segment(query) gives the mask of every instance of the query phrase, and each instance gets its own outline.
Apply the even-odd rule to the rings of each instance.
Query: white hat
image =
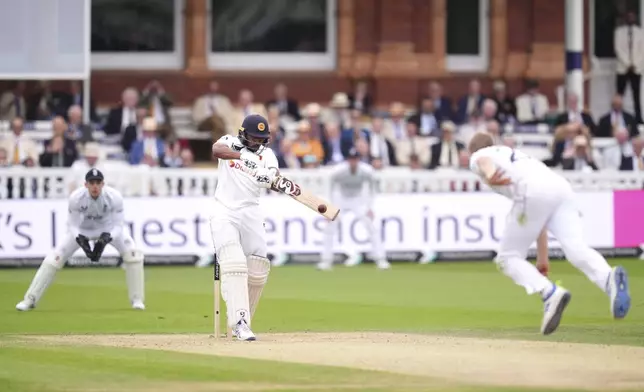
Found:
[[[157,124],[156,120],[152,117],[147,117],[143,119],[142,127],[143,131],[151,131],[156,132],[157,130]]]
[[[331,101],[330,106],[336,108],[346,108],[350,106],[350,102],[348,97],[346,93],[339,92],[334,94]]]

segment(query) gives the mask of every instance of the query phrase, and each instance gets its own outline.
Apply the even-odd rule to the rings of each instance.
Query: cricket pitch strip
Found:
[[[155,335],[86,335],[24,336],[25,340],[56,344],[91,345],[125,348],[150,349],[308,364],[337,366],[427,377],[451,384],[460,384],[601,390],[644,389],[644,347],[510,340],[485,339],[398,333],[360,332],[356,333],[315,333],[259,334],[257,342],[239,342],[226,339],[214,339],[206,334],[181,335],[177,334]]]

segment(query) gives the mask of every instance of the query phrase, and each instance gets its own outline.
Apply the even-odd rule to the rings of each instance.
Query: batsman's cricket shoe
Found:
[[[559,326],[563,313],[571,298],[571,294],[566,290],[554,284],[551,290],[543,299],[544,305],[544,314],[541,329],[542,334],[548,335],[554,332]]]
[[[145,310],[145,306],[143,302],[141,301],[134,301],[132,304],[132,308],[136,310]]]
[[[36,307],[33,301],[28,299],[20,302],[16,305],[16,309],[19,311],[28,311]]]
[[[234,327],[232,332],[233,336],[237,338],[237,340],[244,341],[255,341],[256,337],[244,319],[242,318]]]
[[[607,291],[610,297],[610,301],[611,313],[615,319],[621,319],[626,316],[630,308],[631,300],[629,290],[628,277],[624,267],[618,266],[613,268],[609,276]]]

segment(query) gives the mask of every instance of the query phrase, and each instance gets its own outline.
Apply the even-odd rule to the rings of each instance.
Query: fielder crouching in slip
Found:
[[[144,256],[136,247],[129,233],[125,230],[123,198],[120,192],[113,188],[104,185],[104,176],[98,169],[91,169],[85,176],[85,186],[77,189],[71,194],[68,205],[69,211],[67,226],[67,235],[57,248],[45,257],[25,295],[24,300],[16,305],[16,309],[20,311],[27,311],[35,307],[48,287],[53,281],[57,272],[62,268],[67,260],[75,253],[77,249],[81,248],[92,262],[97,262],[108,244],[116,248],[123,260],[129,297],[133,309],[144,310]],[[91,240],[95,241],[94,250],[90,244]]]
[[[232,329],[233,336],[242,341],[252,341],[257,339],[251,329],[251,322],[270,271],[270,262],[267,256],[267,246],[263,215],[259,202],[262,191],[271,188],[274,179],[278,172],[278,162],[274,153],[268,146],[270,134],[267,120],[260,115],[253,114],[244,118],[237,137],[228,135],[221,137],[212,147],[213,157],[218,159],[218,181],[216,186],[214,207],[210,220],[210,227],[221,276],[221,294],[226,304],[228,327]]]
[[[334,167],[331,177],[331,198],[344,214],[348,212],[353,212],[357,220],[366,228],[372,244],[372,256],[377,267],[384,270],[391,268],[390,264],[386,259],[386,254],[380,237],[380,233],[375,224],[372,208],[373,199],[376,193],[377,185],[374,170],[370,165],[360,161],[360,154],[354,149],[350,149],[348,160]],[[324,235],[324,247],[317,268],[321,270],[331,270],[333,263],[333,248],[334,236],[338,226],[338,220],[327,223]],[[357,255],[353,255],[345,262],[345,266],[355,266],[361,262],[361,258]],[[365,193],[365,184],[367,189]]]

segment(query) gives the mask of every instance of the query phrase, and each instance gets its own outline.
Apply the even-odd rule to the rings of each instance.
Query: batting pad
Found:
[[[127,251],[123,256],[123,268],[125,269],[126,281],[130,302],[133,303],[137,301],[144,302],[144,255],[139,251]]]
[[[60,268],[62,268],[60,257],[50,253],[44,260],[33,279],[25,295],[24,299],[33,301],[36,305],[44,293],[54,280],[56,274]]]
[[[248,280],[248,271],[247,262],[240,243],[236,242],[233,242],[222,245],[218,250],[217,257],[220,267],[222,296],[226,304],[227,320],[228,327],[233,328],[242,317],[250,325],[251,320],[249,309]]]
[[[266,285],[270,270],[270,262],[267,258],[254,255],[250,255],[247,260],[248,264],[248,291],[250,307],[251,318],[253,317],[261,296],[264,286]]]

